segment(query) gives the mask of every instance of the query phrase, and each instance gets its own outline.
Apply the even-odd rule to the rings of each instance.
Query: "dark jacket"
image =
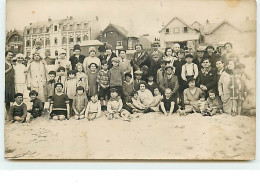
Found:
[[[75,68],[77,63],[79,63],[83,64],[83,62],[85,58],[85,56],[84,55],[80,55],[79,58],[75,57],[75,55],[72,55],[69,59],[70,62],[71,60],[72,70],[76,69]]]
[[[168,88],[170,88],[171,89],[173,94],[176,94],[177,90],[178,92],[179,87],[178,78],[174,75],[173,74],[169,80],[166,74],[165,74],[163,79],[163,83],[160,85],[160,89],[163,91],[164,91]]]
[[[205,85],[207,87],[207,91],[211,89],[215,90],[216,92],[217,88],[217,70],[215,68],[211,68],[211,69],[208,73],[207,75],[204,75],[200,69],[198,77],[198,82],[199,86],[201,85]]]
[[[112,58],[117,57],[117,56],[113,51],[110,56],[110,58],[108,58],[108,55],[105,55],[103,61],[107,61],[108,63],[108,69],[111,69],[112,67],[112,60],[111,62]],[[101,62],[102,62],[102,61],[101,60]]]
[[[214,53],[213,52],[211,56],[207,53],[206,52],[203,58],[208,58],[210,63],[211,63],[211,66],[212,68],[216,68],[216,64],[217,60],[221,59]]]
[[[133,70],[135,71],[142,68],[145,65],[149,67],[150,65],[150,58],[147,52],[146,51],[142,51],[141,55],[138,58],[138,53],[136,52],[134,53],[133,58],[131,62],[132,67],[133,65]]]

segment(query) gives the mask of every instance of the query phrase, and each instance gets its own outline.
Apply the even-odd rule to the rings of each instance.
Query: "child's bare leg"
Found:
[[[77,120],[81,117],[78,115],[76,115],[73,117]]]
[[[60,118],[57,116],[53,116],[53,120],[58,120]]]
[[[65,116],[63,115],[59,115],[59,120],[63,121],[64,119],[65,121]]]
[[[18,122],[22,121],[22,117],[16,116],[14,116],[14,121],[20,121]]]
[[[210,113],[211,116],[216,115],[217,111],[217,109],[213,109]]]
[[[26,121],[27,122],[29,123],[31,121],[31,117],[32,117],[31,113],[28,112],[27,114]]]
[[[84,119],[85,117],[84,113],[83,115],[81,115],[80,114],[79,119]]]

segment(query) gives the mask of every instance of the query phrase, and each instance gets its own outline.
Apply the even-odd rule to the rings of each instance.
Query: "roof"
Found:
[[[195,23],[198,23],[199,25],[203,25],[201,24],[197,21],[195,21],[191,24],[191,28]]]
[[[198,33],[196,34],[191,34],[179,35],[181,34],[167,35],[165,38],[165,42],[180,42],[192,40],[198,40],[200,36],[200,34]]]
[[[203,26],[203,34],[211,34],[224,24],[227,24],[235,29],[240,32],[242,31],[239,27],[235,26],[226,20],[225,20],[221,22],[217,24],[218,23],[207,23],[204,25]]]
[[[224,24],[228,24],[229,25],[235,29],[241,32],[241,30],[236,27],[228,22],[228,21],[225,20],[223,21],[219,24],[213,29],[212,29],[210,33],[209,31],[209,34],[213,33],[215,31],[221,26]]]
[[[110,23],[104,30],[103,32],[111,26],[124,36],[127,37],[128,33],[128,31],[124,28],[120,26]]]
[[[247,21],[240,22],[237,24],[240,30],[244,31],[245,32],[256,31],[256,20],[245,20]]]
[[[87,41],[82,41],[80,45],[81,46],[99,46],[104,44],[98,40],[85,40]]]
[[[161,32],[170,24],[176,19],[183,23],[184,24],[191,29],[193,29],[193,30],[195,29],[190,26],[185,22],[181,19],[177,17],[174,17],[173,19],[160,30],[159,33]]]

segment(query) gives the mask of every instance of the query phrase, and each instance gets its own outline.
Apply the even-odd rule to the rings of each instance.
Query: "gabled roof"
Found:
[[[201,25],[198,21],[194,21],[191,25],[191,27],[196,23],[198,23],[201,27],[202,23]]]
[[[108,28],[113,27],[115,29],[124,36],[127,37],[128,33],[128,31],[124,28],[120,26],[110,23],[104,30],[103,32],[105,32]]]
[[[240,32],[242,31],[236,27],[228,22],[229,21],[225,20],[223,21],[210,31],[208,34],[211,34],[215,31],[221,26],[224,24],[228,24],[229,25]]]
[[[173,19],[160,30],[159,33],[163,31],[161,30],[163,30],[176,19],[183,23],[184,24],[191,29],[194,30],[194,28],[193,28],[186,23],[181,19],[177,17],[174,17]]]

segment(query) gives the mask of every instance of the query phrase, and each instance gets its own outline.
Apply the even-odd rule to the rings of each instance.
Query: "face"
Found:
[[[217,61],[216,64],[216,66],[218,70],[222,70],[224,68],[224,64],[220,61]]]
[[[179,53],[178,55],[179,59],[182,59],[184,57],[184,53]]]
[[[62,75],[60,76],[64,75],[65,71],[64,70],[60,70],[59,75]]]
[[[180,49],[180,45],[178,44],[174,44],[174,49],[173,47],[174,51],[174,52],[178,52]]]
[[[165,63],[161,63],[161,65],[160,65],[163,70],[166,66],[166,64]]]
[[[69,78],[71,79],[75,78],[75,74],[69,74]]]
[[[160,89],[156,88],[154,90],[154,95],[159,95],[159,90]]]
[[[74,51],[75,55],[80,55],[80,50],[76,50]]]
[[[57,93],[58,92],[62,92],[62,88],[63,89],[61,85],[57,85],[56,88]]]
[[[50,80],[54,80],[55,79],[55,75],[54,74],[50,74],[49,77]]]
[[[201,97],[200,100],[201,101],[203,101],[201,102],[205,101],[205,97]]]
[[[146,88],[144,84],[140,84],[140,91],[143,92],[144,92]]]
[[[158,60],[159,62],[159,56],[153,56],[153,60],[157,62]]]
[[[126,76],[126,82],[130,82],[131,81],[131,77],[130,76]]]
[[[41,47],[41,44],[40,43],[36,43],[35,47],[38,49],[42,48]]]
[[[136,50],[137,52],[141,52],[142,51],[142,47],[140,46],[136,46]]]
[[[157,51],[159,47],[159,45],[158,44],[154,44],[152,47],[154,51]]]
[[[34,54],[34,59],[35,61],[39,61],[40,59],[40,55],[38,54]]]
[[[125,51],[121,51],[120,53],[120,57],[123,59],[125,59],[126,55]]]
[[[106,64],[105,64],[102,66],[103,70],[107,70],[108,69],[108,65]]]
[[[230,45],[228,43],[225,47],[225,50],[228,52],[230,52],[232,49]]]
[[[78,66],[77,69],[78,72],[82,72],[83,71],[83,67],[82,66]]]
[[[138,94],[136,92],[134,95],[134,99],[138,99]]]
[[[116,92],[112,92],[111,95],[112,98],[116,98],[118,95],[118,93]]]
[[[195,81],[190,81],[188,85],[189,85],[190,88],[194,88],[195,86]]]
[[[209,66],[211,65],[209,61],[209,60],[204,60],[202,63],[202,67],[205,68],[211,67]]]
[[[170,98],[171,94],[171,91],[170,90],[166,90],[165,92],[165,96],[166,98]]]
[[[153,75],[152,77],[151,75],[148,79],[149,82],[152,82],[154,79]]]
[[[230,70],[234,70],[234,61],[229,61],[228,65],[227,66],[228,69]]]
[[[17,57],[17,61],[18,63],[22,63],[23,61],[23,57]]]
[[[187,43],[187,47],[190,48],[194,47],[193,46],[193,42],[192,41],[188,41]]]
[[[119,63],[115,61],[112,62],[112,63],[114,67],[120,66],[119,65]]]
[[[166,52],[166,56],[171,56],[172,54],[172,50],[170,49],[169,48]]]
[[[213,53],[213,47],[212,49],[211,47],[207,49],[208,54],[209,53]]]
[[[89,53],[91,57],[94,57],[96,53],[95,50],[91,50]]]
[[[171,75],[173,71],[172,68],[167,68],[166,73],[167,75]]]
[[[66,55],[65,53],[61,53],[60,56],[61,59],[65,59]]]
[[[139,80],[141,80],[142,75],[141,77],[141,75],[136,75],[136,79]]]
[[[200,58],[202,58],[204,53],[202,52],[197,52],[197,56]]]
[[[37,96],[36,95],[32,95],[30,96],[31,100],[37,99],[36,98]]]
[[[107,55],[109,55],[113,52],[112,51],[111,49],[107,49],[106,52]]]
[[[98,101],[98,96],[96,95],[94,96],[92,96],[91,99],[92,102],[95,103]]]
[[[241,75],[242,76],[240,73],[236,73],[235,76],[236,79],[241,79]]]
[[[77,90],[77,94],[80,95],[81,95],[85,92],[82,90]]]
[[[215,99],[215,93],[209,93],[210,100],[211,99]]]
[[[187,63],[192,63],[192,60],[194,60],[190,57],[189,57],[185,59]]]
[[[93,71],[97,70],[96,69],[96,65],[95,64],[91,64],[90,66],[90,70]]]
[[[15,100],[17,104],[21,104],[23,100],[23,97],[21,96],[19,96],[15,98]]]

